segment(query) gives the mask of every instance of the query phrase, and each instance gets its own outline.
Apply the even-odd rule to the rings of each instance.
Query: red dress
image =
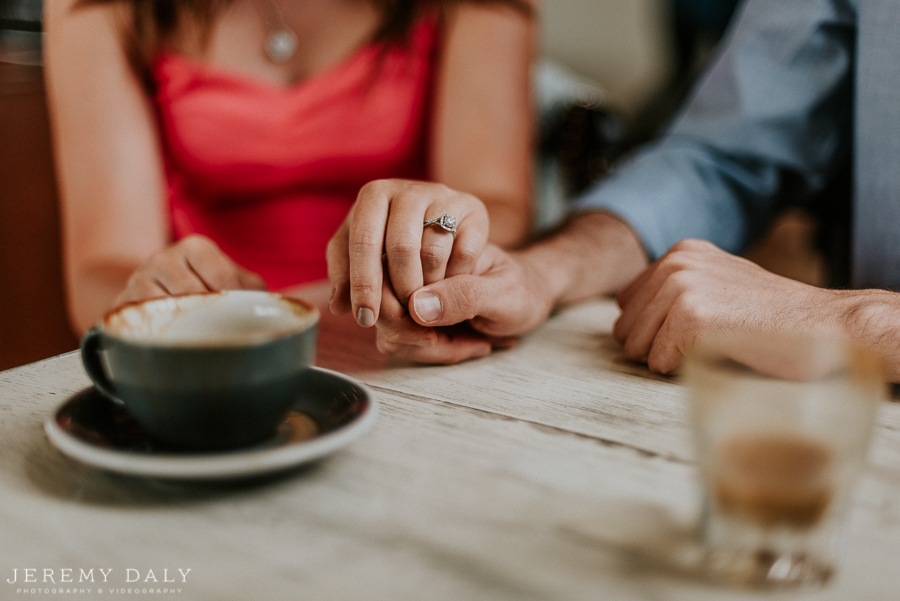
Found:
[[[194,232],[210,237],[237,263],[261,275],[272,290],[327,277],[325,247],[353,204],[361,185],[378,178],[427,179],[429,123],[439,31],[433,19],[414,26],[407,44],[391,46],[368,45],[332,69],[286,88],[209,66],[180,54],[164,53],[155,62],[153,72],[157,88],[156,101],[166,161],[172,234],[176,240]]]

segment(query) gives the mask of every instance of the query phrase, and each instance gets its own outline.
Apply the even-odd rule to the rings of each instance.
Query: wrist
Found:
[[[626,223],[611,214],[603,212],[592,212],[575,216],[553,235],[537,242],[517,253],[517,257],[542,285],[551,306],[574,302],[593,296],[612,294],[630,281],[650,263],[638,237]]]
[[[900,298],[897,293],[884,290],[859,290],[836,292],[841,296],[843,333],[864,347],[873,350],[883,357],[886,363],[888,378],[893,382],[900,382]]]
[[[834,291],[836,297],[835,304],[839,309],[839,320],[841,327],[841,333],[849,337],[863,341],[873,342],[888,335],[892,331],[897,330],[900,325],[900,304],[895,293],[883,290],[872,290]]]

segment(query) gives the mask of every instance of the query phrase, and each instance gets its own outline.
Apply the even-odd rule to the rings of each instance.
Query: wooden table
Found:
[[[164,597],[200,601],[295,600],[723,600],[773,597],[707,585],[680,569],[682,552],[690,549],[699,507],[682,386],[625,360],[609,333],[618,311],[610,300],[598,300],[564,310],[511,350],[460,365],[425,367],[390,362],[375,353],[370,335],[346,320],[328,318],[323,325],[318,364],[358,377],[373,389],[383,405],[376,427],[352,445],[321,462],[263,482],[200,484],[137,479],[97,471],[61,456],[43,437],[42,422],[57,404],[89,384],[76,354],[67,354],[0,373],[0,600],[34,598],[16,588],[62,589],[66,599],[97,599],[96,584],[60,584],[61,570],[112,570],[102,599],[149,597],[140,590],[177,589]],[[839,575],[826,589],[800,598],[839,600],[900,599],[900,404],[884,403],[869,468],[859,485],[851,511]],[[35,568],[38,580],[48,568],[58,582],[27,585],[6,582],[26,568]],[[64,593],[91,587],[92,593]],[[190,570],[184,582],[177,569]]]

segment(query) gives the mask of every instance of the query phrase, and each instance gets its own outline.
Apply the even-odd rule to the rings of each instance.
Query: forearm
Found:
[[[857,290],[855,291],[829,291],[832,298],[824,307],[825,317],[830,316],[844,334],[864,347],[875,351],[886,359],[887,374],[891,382],[900,383],[900,294],[883,290]]]
[[[431,178],[454,189],[471,194],[483,202],[490,216],[490,241],[503,248],[514,248],[524,243],[531,232],[532,197],[535,124],[532,91],[531,71],[535,48],[535,20],[502,3],[463,2],[448,11],[445,36],[437,75],[429,170]]]
[[[75,332],[80,335],[97,323],[104,313],[113,308],[116,298],[125,288],[129,278],[138,265],[111,264],[99,265],[72,273],[67,279],[67,304],[70,322]]]
[[[840,336],[855,342],[864,348],[873,350],[885,359],[888,379],[893,382],[900,382],[900,294],[883,290],[835,290],[819,288],[775,276],[779,278],[780,286],[771,285],[771,291],[775,291],[775,298],[759,300],[753,303],[757,308],[756,313],[742,314],[741,324],[782,332],[828,336]],[[751,282],[743,298],[753,298],[753,294],[763,291],[755,282]]]
[[[489,216],[490,222],[489,241],[505,249],[515,248],[520,246],[525,242],[532,228],[532,218],[531,211],[521,203],[510,200],[488,198],[483,200]]]
[[[640,273],[649,263],[647,256],[637,236],[627,224],[611,214],[603,212],[589,212],[575,216],[563,226],[561,230],[552,236],[540,241],[517,253],[517,257],[532,271],[537,281],[543,282],[554,306],[571,303],[594,296],[612,294]]]

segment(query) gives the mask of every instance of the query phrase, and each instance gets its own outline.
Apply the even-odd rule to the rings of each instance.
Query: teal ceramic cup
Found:
[[[114,402],[121,403],[150,436],[171,447],[204,451],[237,448],[259,443],[271,437],[300,392],[305,373],[314,359],[319,318],[317,308],[298,300],[271,293],[255,291],[228,291],[163,298],[128,304],[109,313],[82,338],[81,349],[83,364],[95,387]]]

